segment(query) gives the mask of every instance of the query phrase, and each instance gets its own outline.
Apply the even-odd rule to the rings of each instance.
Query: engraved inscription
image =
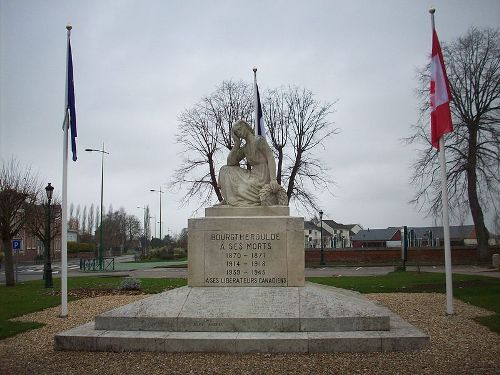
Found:
[[[286,233],[266,232],[214,232],[205,232],[205,286],[287,286],[286,254]]]

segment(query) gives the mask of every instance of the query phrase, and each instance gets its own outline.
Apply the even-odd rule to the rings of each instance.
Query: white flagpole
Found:
[[[447,185],[446,164],[445,153],[444,136],[441,136],[439,140],[439,155],[441,174],[442,202],[442,220],[444,236],[445,258],[446,293],[446,308],[447,314],[451,315],[454,314],[453,303],[452,271],[451,262],[450,236],[449,229],[449,213],[448,200]],[[434,17],[435,9],[431,8],[429,11],[431,15],[432,32],[435,28]]]
[[[62,189],[62,195],[61,242],[61,317],[67,317],[68,313],[67,300],[67,180],[68,158],[68,129],[69,121],[67,96],[68,98],[68,56],[69,52],[67,48],[66,66],[65,115],[65,119],[63,127],[63,166]],[[71,25],[66,25],[67,33],[67,40],[69,45],[70,34],[72,27]]]
[[[258,120],[259,122],[258,115],[258,107],[257,88],[257,82],[256,78],[257,68],[255,67],[253,68],[254,76],[254,124],[255,135],[258,135],[258,129],[259,125]]]

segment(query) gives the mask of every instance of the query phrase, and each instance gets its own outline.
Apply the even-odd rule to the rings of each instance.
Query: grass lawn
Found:
[[[396,271],[383,276],[331,277],[319,277],[307,278],[308,281],[341,288],[353,290],[363,293],[383,293],[406,292],[413,293],[432,292],[445,293],[445,273],[428,273],[406,272]],[[500,279],[492,277],[471,275],[453,274],[453,297],[470,304],[487,309],[497,314],[490,316],[475,319],[495,332],[500,333]]]
[[[445,275],[438,273],[394,272],[383,276],[329,277],[308,278],[307,281],[358,291],[362,293],[425,292],[445,293]],[[33,322],[15,322],[7,320],[18,316],[56,306],[60,304],[60,296],[51,295],[50,290],[44,288],[42,280],[19,283],[14,287],[0,286],[0,339],[15,335],[21,332],[40,327],[41,324]],[[454,274],[454,297],[483,308],[494,311],[496,315],[476,319],[483,325],[500,334],[500,279],[491,277]],[[68,290],[89,289],[117,289],[122,281],[123,277],[70,277],[68,281]],[[184,286],[188,282],[184,279],[141,278],[141,289],[147,293],[158,293],[168,288]],[[54,283],[54,290],[60,290],[60,278],[55,278]],[[69,300],[75,299],[70,296]]]
[[[136,260],[132,261],[122,262],[121,263],[131,264],[138,263],[152,263],[150,262],[157,263],[172,263],[187,262],[187,257],[182,257],[182,258],[166,260],[164,259],[155,258],[151,259]]]
[[[10,319],[47,308],[59,305],[61,300],[61,296],[52,295],[51,289],[44,289],[44,280],[38,280],[19,283],[14,287],[0,286],[0,339],[16,335],[18,333],[41,327],[43,325],[35,322],[20,322],[8,321]],[[117,289],[122,281],[123,277],[72,277],[68,279],[68,290],[87,289]],[[168,288],[183,286],[188,282],[184,279],[170,279],[146,278],[141,280],[141,288],[144,292],[153,294],[158,293]],[[60,278],[54,278],[54,290],[60,290]],[[70,301],[76,299],[69,295],[68,300]]]
[[[187,267],[187,259],[180,259],[178,260],[171,260],[167,261],[163,260],[157,261],[152,260],[148,261],[126,262],[115,263],[115,271],[134,270],[156,268],[167,268],[172,267],[179,268],[183,268]]]

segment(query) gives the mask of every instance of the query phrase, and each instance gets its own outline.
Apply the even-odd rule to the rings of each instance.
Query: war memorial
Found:
[[[283,353],[290,352],[355,352],[419,350],[429,342],[428,337],[385,307],[368,300],[356,292],[305,282],[304,269],[303,217],[291,217],[285,191],[275,180],[276,168],[272,152],[263,137],[255,136],[251,127],[242,120],[233,124],[232,133],[234,146],[219,174],[219,183],[224,199],[220,204],[205,209],[205,217],[189,219],[188,262],[188,286],[164,292],[96,316],[94,321],[55,335],[55,347],[59,350],[96,351],[216,352],[248,353],[253,352]],[[240,161],[246,161],[252,169],[240,167]]]

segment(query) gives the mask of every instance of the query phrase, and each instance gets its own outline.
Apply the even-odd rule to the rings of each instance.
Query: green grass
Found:
[[[44,325],[36,322],[17,322],[8,320],[13,318],[59,305],[61,300],[61,296],[55,296],[50,294],[51,289],[45,289],[43,280],[37,280],[19,283],[12,287],[0,286],[0,339],[6,338],[17,334],[23,332],[43,326]],[[117,289],[124,277],[73,277],[68,279],[68,290],[85,288],[90,289]],[[146,293],[158,293],[168,288],[177,287],[186,285],[186,279],[177,279],[141,278],[141,289]],[[54,279],[54,290],[60,290],[60,278]],[[76,298],[68,296],[70,301]]]
[[[414,293],[429,292],[445,293],[445,274],[441,273],[428,273],[406,272],[396,271],[383,276],[332,277],[321,277],[307,278],[308,281],[331,286],[353,290],[363,293],[383,293],[410,292]],[[471,275],[453,274],[453,297],[468,303],[497,313],[491,316],[476,318],[477,321],[486,326],[495,332],[500,333],[500,279],[491,277]]]
[[[187,264],[187,260],[182,260],[161,261],[141,262],[143,261],[137,262],[131,262],[115,263],[115,271],[137,270],[142,269],[158,268],[173,267],[178,267],[182,268]]]
[[[42,324],[34,322],[19,322],[7,321],[9,319],[29,313],[57,305],[61,297],[47,295],[43,286],[43,280],[39,280],[26,283],[20,283],[13,287],[0,286],[0,339],[15,335],[18,333],[43,326]]]
[[[139,260],[135,261],[120,262],[123,263],[129,264],[140,263],[170,263],[185,262],[187,261],[187,257],[180,257],[182,258],[173,259],[169,259],[169,260],[157,258]]]

